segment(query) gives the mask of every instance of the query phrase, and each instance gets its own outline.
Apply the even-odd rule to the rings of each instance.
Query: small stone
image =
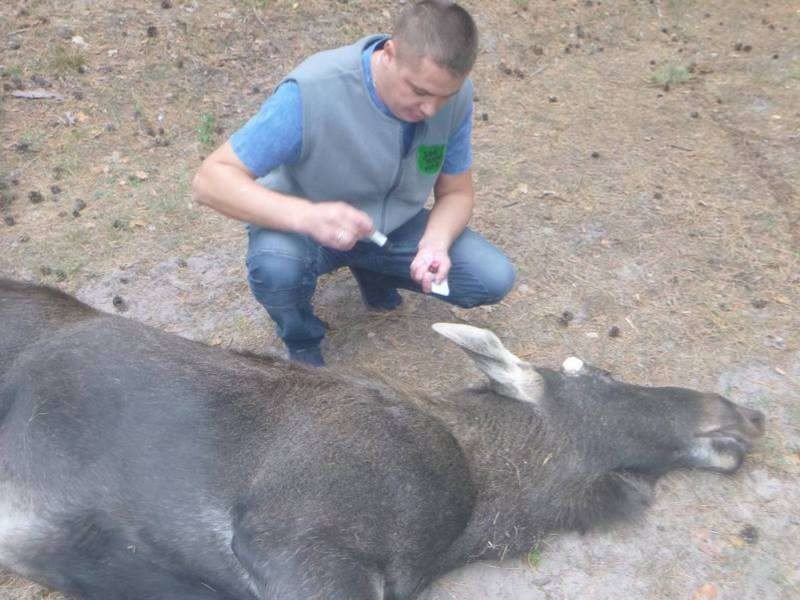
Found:
[[[150,38],[154,38],[158,36],[158,31],[157,27],[153,25],[149,25],[146,30],[146,36]]]
[[[71,40],[75,35],[75,33],[73,29],[67,26],[59,26],[56,30],[57,36],[63,39]]]
[[[126,223],[123,221],[119,219],[115,219],[112,224],[113,229],[121,230],[126,229]]]
[[[58,185],[52,185],[50,188],[51,193],[54,195],[58,195],[60,194],[62,190],[61,189]]]
[[[120,312],[127,310],[127,306],[125,300],[119,295],[115,295],[112,299],[112,303],[116,310]]]
[[[172,1],[170,0],[162,0],[161,5],[162,8],[164,9],[168,9],[172,8]]]
[[[36,204],[40,203],[44,200],[44,196],[38,191],[31,191],[28,195],[29,200],[32,204]]]
[[[695,119],[699,118],[699,112],[695,111],[693,111],[690,116]]]
[[[549,95],[548,100],[550,103],[556,103],[558,100],[559,99],[555,96],[550,96]]]
[[[86,206],[85,202],[79,199],[80,200],[77,200],[73,206],[72,213],[73,217],[77,217],[80,216],[80,213]]]
[[[759,535],[758,531],[756,527],[752,525],[747,525],[739,532],[739,536],[747,543],[752,545],[758,542]]]
[[[591,157],[595,159],[597,159],[600,157],[600,153],[598,151],[594,151],[591,153]]]
[[[559,324],[563,327],[567,327],[570,322],[574,320],[574,314],[569,311],[564,311],[558,320]]]
[[[16,50],[20,49],[21,45],[21,41],[17,38],[13,38],[8,42],[8,46],[10,50]]]
[[[653,196],[655,200],[660,200],[663,198],[663,194],[660,192],[655,192]]]
[[[754,299],[751,303],[752,306],[757,309],[762,309],[766,307],[768,303],[766,300],[762,299]]]
[[[617,338],[620,337],[621,333],[620,329],[616,326],[612,326],[609,331],[608,333],[609,337],[613,338]]]
[[[4,217],[4,223],[8,226],[14,226],[16,222],[15,221],[14,217],[10,215],[8,215]]]
[[[772,59],[776,60],[780,57],[779,56],[778,54],[774,54],[772,57]]]
[[[45,78],[37,74],[31,75],[31,82],[35,84],[36,86],[44,88],[51,88],[52,86],[51,82]]]
[[[483,122],[487,122],[489,120],[489,116],[488,113],[484,112],[481,115],[481,119]]]
[[[30,239],[30,237],[26,234],[22,234],[18,239],[19,242],[22,243],[27,243]]]
[[[48,266],[41,266],[40,269],[40,273],[44,276],[50,276],[52,273],[52,269]]]

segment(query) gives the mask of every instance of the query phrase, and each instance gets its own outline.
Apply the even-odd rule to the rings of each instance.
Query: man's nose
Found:
[[[430,118],[434,116],[439,108],[438,103],[434,100],[430,100],[432,101],[424,102],[420,107],[420,111],[424,114],[425,118]]]

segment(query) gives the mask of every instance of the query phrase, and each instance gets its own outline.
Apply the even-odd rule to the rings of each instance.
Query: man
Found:
[[[251,290],[272,318],[292,360],[320,367],[324,362],[319,348],[326,328],[313,312],[311,301],[318,276],[348,265],[357,280],[365,303],[373,309],[392,310],[402,302],[397,287],[431,294],[464,308],[500,301],[511,288],[516,274],[508,259],[481,236],[467,228],[474,201],[471,167],[472,84],[467,77],[477,56],[477,31],[471,16],[458,5],[440,0],[425,0],[406,9],[396,22],[392,36],[369,36],[352,45],[313,55],[288,75],[254,117],[206,159],[192,182],[195,200],[249,225],[248,273]],[[375,230],[389,237],[384,247],[368,240]],[[435,198],[431,211],[423,208],[432,190]],[[446,281],[450,294],[439,286]]]

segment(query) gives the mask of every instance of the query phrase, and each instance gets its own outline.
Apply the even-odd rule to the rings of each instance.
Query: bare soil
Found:
[[[800,403],[800,6],[794,1],[652,0],[510,1],[466,2],[482,30],[482,50],[475,73],[475,176],[479,202],[471,224],[508,253],[519,269],[518,283],[501,305],[466,311],[411,293],[395,314],[367,313],[347,272],[323,278],[315,300],[320,314],[331,326],[326,349],[329,364],[371,370],[434,393],[480,377],[460,352],[435,336],[429,325],[440,320],[462,321],[491,328],[517,353],[538,364],[553,366],[572,353],[631,382],[711,389],[767,414],[768,432],[742,470],[733,477],[681,472],[660,482],[655,505],[643,520],[609,531],[553,537],[522,560],[470,567],[436,582],[428,600],[603,598],[800,599]],[[350,42],[367,33],[387,30],[402,1],[168,0],[10,0],[0,5],[0,274],[59,286],[97,307],[211,344],[260,352],[282,351],[266,315],[248,293],[243,262],[245,238],[242,225],[192,205],[188,185],[202,158],[253,114],[285,72],[311,52]],[[0,576],[0,600],[59,597],[22,580]],[[33,99],[14,96],[35,90],[55,98]]]

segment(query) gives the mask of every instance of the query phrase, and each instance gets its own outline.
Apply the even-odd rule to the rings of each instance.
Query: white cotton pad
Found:
[[[449,296],[449,287],[446,279],[439,283],[432,283],[431,292],[443,296]]]

